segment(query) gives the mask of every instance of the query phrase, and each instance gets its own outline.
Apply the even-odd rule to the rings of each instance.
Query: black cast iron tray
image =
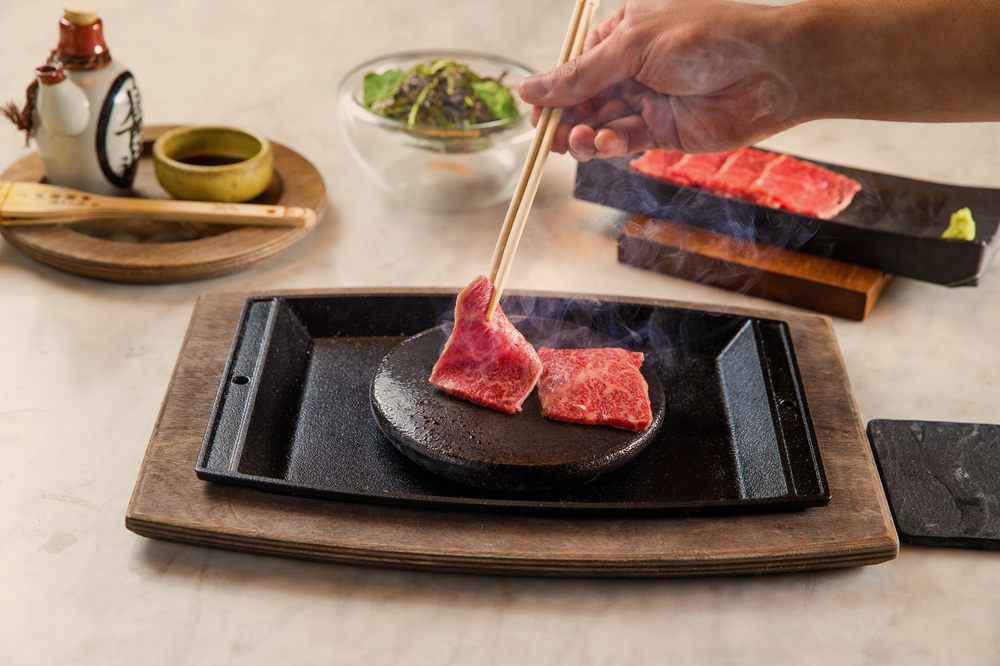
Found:
[[[475,509],[544,511],[586,514],[677,514],[791,509],[826,504],[830,497],[786,325],[778,321],[684,309],[584,299],[508,296],[503,305],[509,316],[545,316],[592,327],[626,347],[643,351],[661,376],[667,396],[667,416],[654,442],[631,464],[591,482],[533,494],[477,490],[440,479],[409,461],[383,436],[372,415],[368,389],[381,358],[400,341],[450,318],[455,296],[435,294],[350,295],[261,298],[247,300],[196,468],[199,478],[281,493],[350,501]]]
[[[876,268],[897,275],[949,286],[975,286],[984,274],[997,248],[996,239],[1000,216],[1000,189],[965,187],[917,180],[816,162],[857,180],[863,186],[849,206],[830,221],[755,205],[749,202],[719,196],[697,188],[684,187],[641,174],[629,167],[630,157],[580,163],[576,172],[575,197],[629,212],[673,220],[750,240]],[[970,206],[977,223],[976,241],[940,239],[953,211]]]

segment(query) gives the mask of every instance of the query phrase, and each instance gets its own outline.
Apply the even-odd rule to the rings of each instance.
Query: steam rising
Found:
[[[744,144],[733,128],[760,127],[759,139],[785,128],[795,113],[799,101],[793,86],[780,72],[769,54],[756,45],[734,40],[719,46],[688,50],[686,57],[660,64],[671,71],[645,73],[645,79],[669,80],[677,93],[668,109],[674,118],[656,139],[664,146],[698,152],[732,149]],[[648,308],[613,301],[576,298],[565,299],[505,296],[501,304],[506,313],[537,347],[617,346],[653,354],[661,364],[671,365],[705,347],[706,318],[716,316],[709,312],[692,312],[684,316],[668,316]],[[594,170],[596,181],[588,183],[588,187],[615,194],[615,207],[636,212],[657,211],[655,216],[683,223],[737,239],[754,260],[762,253],[759,243],[795,251],[813,240],[812,251],[822,250],[822,222],[803,217],[792,220],[787,213],[768,213],[745,201],[733,200],[688,188],[679,188],[665,201],[663,187],[637,187],[620,168],[609,166]],[[761,274],[729,263],[711,275],[698,262],[676,272],[693,281],[726,286],[731,291],[747,293]],[[558,245],[544,223],[531,224],[521,244],[544,248],[542,258]],[[636,109],[642,109],[647,122],[658,119],[648,103],[649,90],[622,89],[619,96]],[[879,194],[861,177],[863,188],[852,208],[881,207]],[[564,326],[550,330],[518,320],[524,316],[573,324],[578,329],[574,335]],[[678,102],[686,95],[703,96],[719,108],[698,107],[697,103]],[[564,212],[542,202],[534,216],[556,216]],[[682,252],[671,258],[675,264],[689,260]],[[453,319],[452,311],[441,318],[446,327]],[[650,258],[662,249],[650,247]],[[619,167],[630,158],[618,159]],[[635,279],[643,279],[643,274],[637,271]]]
[[[677,311],[606,299],[520,295],[510,295],[503,298],[502,307],[506,315],[535,347],[568,348],[617,347],[644,352],[649,361],[662,368],[674,366],[688,356],[704,352],[705,347],[719,344],[713,337],[732,335],[731,330],[705,336],[704,318],[713,317],[712,313],[690,310],[678,315]],[[450,336],[455,314],[450,310],[440,317],[446,333]],[[483,349],[484,355],[492,353],[490,349]]]
[[[678,48],[679,55],[652,64],[637,77],[644,85],[623,87],[622,96],[629,105],[640,111],[649,128],[653,139],[659,147],[677,149],[687,152],[710,152],[735,148],[766,137],[788,127],[798,107],[799,99],[795,88],[769,53],[760,47],[741,40],[712,40],[711,46],[700,45]]]

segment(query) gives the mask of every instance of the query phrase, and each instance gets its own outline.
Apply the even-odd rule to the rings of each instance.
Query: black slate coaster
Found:
[[[913,421],[874,420],[868,423],[868,434],[900,537],[904,541],[919,544],[982,549],[1000,549],[1000,425]]]

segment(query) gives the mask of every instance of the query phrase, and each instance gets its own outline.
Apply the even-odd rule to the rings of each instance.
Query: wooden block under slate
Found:
[[[676,222],[637,216],[626,225],[619,239],[619,262],[829,314],[862,321],[870,312],[891,277],[884,272],[822,257],[760,244]]]
[[[1000,549],[1000,425],[938,422],[875,420],[868,423],[868,433],[898,531],[904,541],[919,544],[984,549]]]

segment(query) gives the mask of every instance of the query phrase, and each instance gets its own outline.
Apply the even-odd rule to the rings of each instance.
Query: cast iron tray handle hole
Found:
[[[232,383],[236,385],[243,385],[248,384],[250,380],[247,376],[243,375],[237,375],[232,378]]]
[[[797,406],[796,401],[785,398],[778,400],[778,405],[780,409],[787,411],[794,410]]]

